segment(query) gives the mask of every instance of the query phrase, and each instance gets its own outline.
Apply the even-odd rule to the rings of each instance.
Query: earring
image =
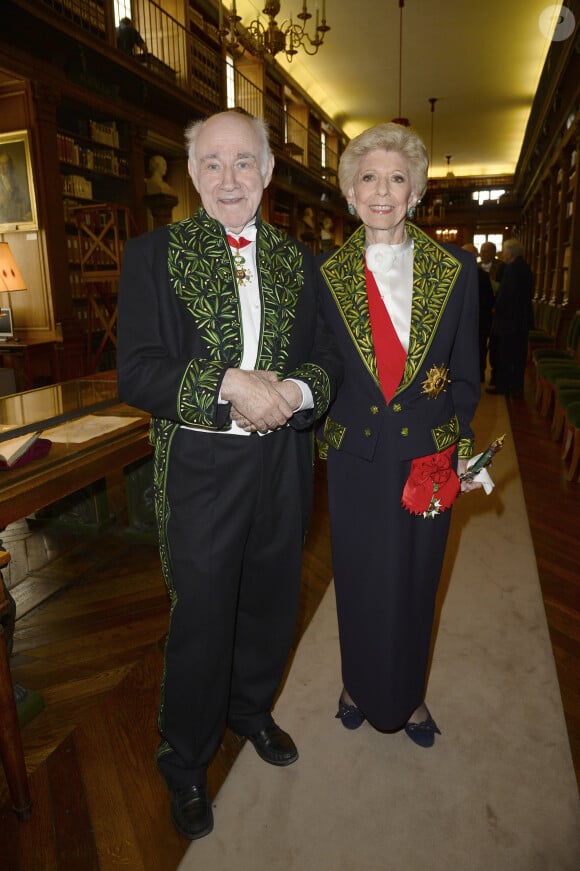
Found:
[[[354,216],[356,214],[356,210],[353,204],[351,203],[349,203],[347,208],[348,212],[351,216]]]
[[[407,217],[412,220],[415,216],[416,212],[416,207],[417,206],[413,205],[409,207],[407,211]]]

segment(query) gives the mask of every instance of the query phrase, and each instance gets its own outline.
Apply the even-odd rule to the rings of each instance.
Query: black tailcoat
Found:
[[[315,408],[296,413],[287,427],[262,437],[223,434],[230,426],[230,405],[217,401],[225,370],[240,365],[243,349],[242,320],[233,260],[223,227],[201,208],[193,217],[129,241],[124,255],[119,298],[118,357],[119,394],[125,402],[151,412],[156,504],[162,564],[171,599],[170,629],[167,640],[159,722],[163,738],[157,762],[170,787],[201,784],[226,722],[239,734],[250,734],[263,728],[281,678],[292,637],[297,609],[302,542],[311,504],[313,422],[326,411],[341,367],[332,340],[318,315],[315,266],[309,249],[258,220],[257,255],[262,321],[256,367],[302,380],[311,388]]]
[[[495,315],[492,332],[496,345],[495,383],[498,390],[506,394],[523,392],[529,330],[533,325],[532,297],[533,293],[533,277],[531,269],[522,256],[518,256],[504,266],[495,303]]]

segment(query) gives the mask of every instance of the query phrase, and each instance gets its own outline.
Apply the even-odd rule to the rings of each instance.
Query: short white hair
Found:
[[[509,251],[513,256],[515,258],[519,256],[523,256],[524,251],[523,247],[521,243],[518,239],[514,238],[509,239],[504,241],[502,246],[504,251]]]

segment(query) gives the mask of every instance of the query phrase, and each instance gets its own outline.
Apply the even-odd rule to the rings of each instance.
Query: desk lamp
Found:
[[[0,293],[8,292],[9,293],[27,289],[22,275],[16,263],[9,246],[7,242],[0,242]],[[0,341],[6,341],[13,338],[12,323],[12,316],[10,308],[2,308],[0,314]]]

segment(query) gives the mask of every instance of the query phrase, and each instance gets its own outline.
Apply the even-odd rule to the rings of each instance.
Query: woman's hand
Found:
[[[482,488],[482,483],[471,479],[461,480],[461,491],[462,493],[471,491]],[[458,459],[457,473],[459,477],[467,471],[468,459]]]

